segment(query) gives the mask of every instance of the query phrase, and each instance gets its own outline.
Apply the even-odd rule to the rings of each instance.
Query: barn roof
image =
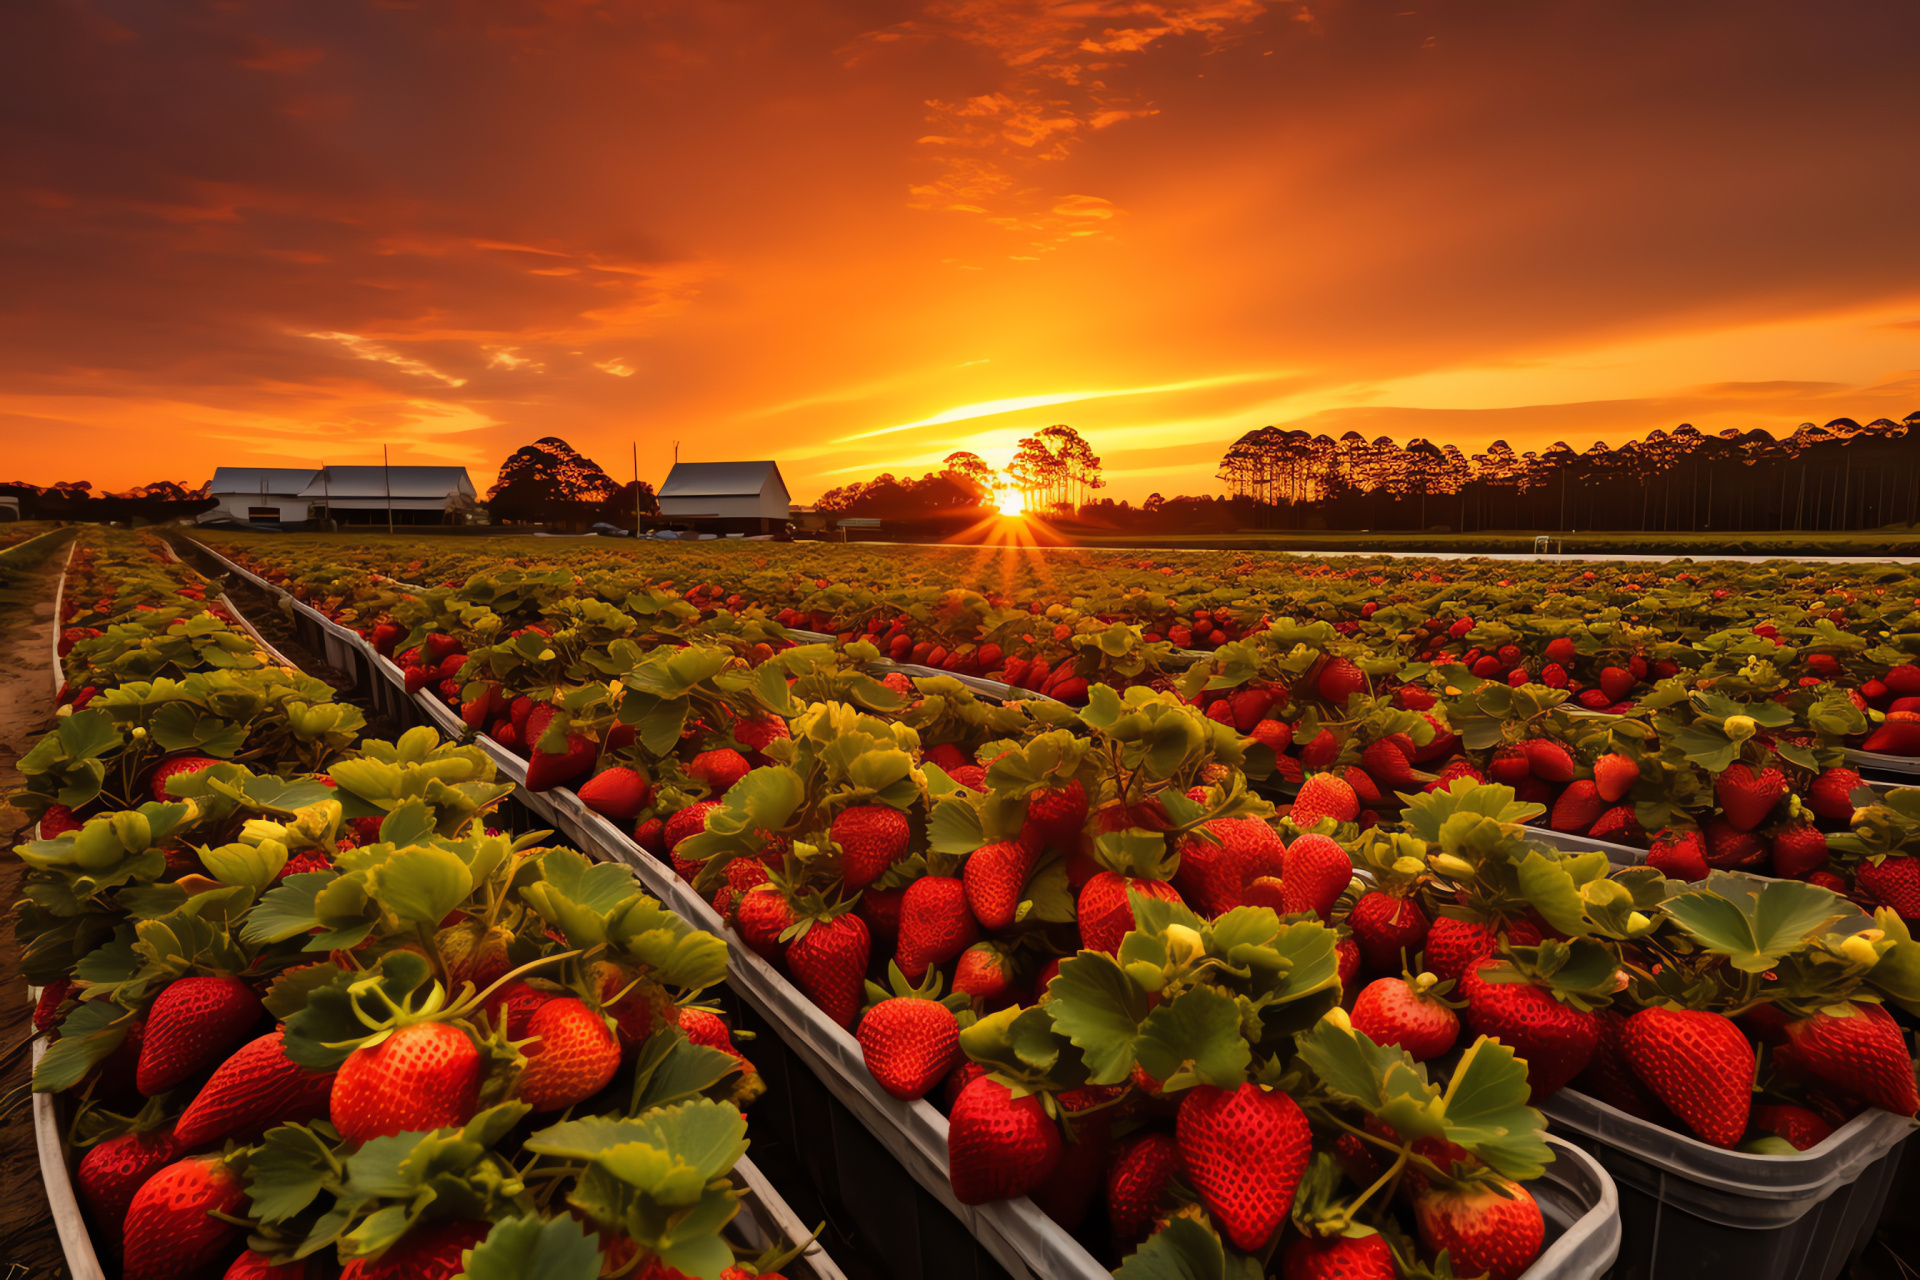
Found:
[[[789,493],[775,461],[766,461],[676,463],[658,492],[658,498],[722,497],[758,496],[764,491],[769,475],[779,487],[780,495]]]
[[[392,497],[415,499],[443,499],[456,492],[472,496],[477,493],[464,467],[432,466],[329,466],[313,474],[299,496],[318,499],[366,499],[387,497],[389,477]]]
[[[315,468],[274,468],[218,467],[207,487],[209,494],[246,494],[295,495],[300,493],[317,474]]]

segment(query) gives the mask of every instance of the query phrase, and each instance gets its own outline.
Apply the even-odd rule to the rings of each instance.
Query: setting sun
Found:
[[[1020,491],[1013,489],[1003,489],[996,494],[999,513],[1004,517],[1023,517],[1026,511],[1024,496]]]

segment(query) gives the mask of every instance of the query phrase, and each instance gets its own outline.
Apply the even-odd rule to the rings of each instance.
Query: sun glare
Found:
[[[1026,510],[1023,496],[1020,491],[1013,489],[1003,489],[996,494],[999,513],[1005,517],[1022,517]]]

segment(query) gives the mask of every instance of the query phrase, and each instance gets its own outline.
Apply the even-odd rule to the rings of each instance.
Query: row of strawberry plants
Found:
[[[587,803],[635,825],[639,841],[710,892],[748,943],[777,962],[832,1016],[857,1028],[877,1080],[903,1096],[919,1096],[944,1083],[952,1104],[961,1095],[951,1050],[968,1018],[1051,992],[1078,961],[1118,948],[1142,901],[1191,904],[1201,920],[1248,907],[1330,919],[1329,952],[1357,1015],[1389,1039],[1376,1016],[1440,1022],[1431,1000],[1499,939],[1567,944],[1532,892],[1602,883],[1630,907],[1662,879],[1652,870],[1631,890],[1604,879],[1606,859],[1554,857],[1515,844],[1544,807],[1468,781],[1413,797],[1401,821],[1358,829],[1356,812],[1315,811],[1330,788],[1316,787],[1277,829],[1240,772],[1266,742],[1172,694],[1096,689],[1083,713],[1038,702],[992,707],[953,681],[873,680],[861,645],[770,651],[683,638],[653,648],[608,649],[631,665],[596,667],[606,682],[558,690],[558,701],[526,705],[546,712],[532,752],[547,781],[577,781]],[[1514,954],[1514,972],[1543,981],[1517,1013],[1483,1015],[1496,1034],[1518,1040],[1540,1002],[1586,1014],[1600,994],[1567,987],[1593,954]],[[457,655],[468,677],[510,676],[516,646],[544,645],[546,628]],[[1534,1073],[1558,1084],[1586,1067],[1563,1046],[1529,1043]],[[1497,837],[1481,860],[1505,851],[1511,872],[1476,883],[1461,830]],[[1052,1202],[1072,1180],[1039,1175],[1042,1206],[1078,1225],[1088,1205]],[[1405,981],[1395,971],[1424,949],[1448,978]],[[995,1094],[977,1119],[989,1134],[1005,1128],[1007,1099]],[[956,1147],[956,1191],[1006,1161],[962,1163]],[[1388,713],[1421,737],[1445,730],[1402,709]],[[430,631],[397,639],[401,648],[439,636],[450,663],[459,639]],[[1326,675],[1326,654],[1307,654],[1305,668]],[[1375,887],[1355,892],[1353,858]],[[865,985],[886,964],[891,982]],[[950,979],[959,997],[938,998]]]
[[[45,1041],[33,1086],[68,1099],[78,1187],[102,1252],[128,1277],[319,1275],[336,1256],[348,1277],[520,1275],[537,1256],[549,1274],[586,1279],[611,1268],[712,1277],[771,1273],[782,1257],[740,1262],[723,1234],[741,1200],[727,1175],[746,1148],[743,1106],[763,1088],[720,1019],[693,1000],[725,974],[726,945],[668,914],[624,869],[486,828],[488,814],[508,793],[485,753],[418,728],[393,743],[358,741],[358,713],[271,660],[204,603],[210,587],[145,541],[111,537],[77,551],[68,574],[61,645],[68,690],[57,727],[30,754],[29,787],[14,800],[40,819],[37,837],[17,850],[30,869],[16,916],[28,978],[44,987],[34,1022]]]
[[[506,565],[573,579],[620,579],[643,587],[666,587],[701,608],[761,606],[785,626],[873,638],[895,660],[952,662],[961,674],[985,674],[1020,656],[1057,664],[1073,635],[1117,622],[1141,627],[1145,643],[1208,650],[1254,634],[1275,617],[1320,619],[1373,652],[1429,661],[1461,660],[1483,677],[1516,673],[1593,698],[1616,694],[1631,662],[1691,670],[1719,636],[1752,631],[1808,635],[1804,665],[1789,672],[1861,686],[1884,703],[1920,689],[1875,688],[1891,670],[1911,664],[1920,623],[1912,571],[1898,566],[1609,566],[1577,570],[1555,565],[1480,565],[1399,560],[1319,566],[1282,556],[1182,556],[1177,567],[1102,553],[823,548],[595,548],[495,542],[482,551],[452,539],[410,544],[431,562],[407,561],[417,578],[456,586]],[[272,545],[274,564],[255,540],[227,546],[330,612],[376,610],[392,585],[385,546],[296,540]]]

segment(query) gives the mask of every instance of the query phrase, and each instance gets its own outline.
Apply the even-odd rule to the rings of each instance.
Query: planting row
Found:
[[[29,869],[16,915],[26,977],[40,988],[34,1090],[63,1100],[78,1192],[99,1258],[122,1277],[517,1276],[591,1277],[622,1268],[656,1276],[771,1275],[788,1257],[737,1250],[742,1191],[730,1175],[748,1146],[742,1107],[764,1088],[720,1018],[697,998],[725,975],[726,945],[666,912],[625,869],[485,825],[508,792],[485,753],[416,728],[392,743],[362,738],[363,717],[323,684],[278,663],[216,602],[217,588],[166,558],[153,540],[88,533],[70,561],[61,608],[64,687],[58,724],[19,764],[29,783],[13,800],[39,819],[37,837],[16,850]]]

